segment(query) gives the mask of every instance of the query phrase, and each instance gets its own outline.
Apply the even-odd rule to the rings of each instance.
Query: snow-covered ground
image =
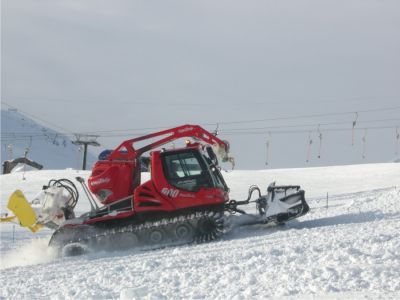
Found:
[[[310,213],[281,227],[254,226],[236,229],[219,241],[205,244],[166,248],[146,252],[135,250],[108,253],[102,252],[76,257],[58,258],[46,247],[51,231],[42,230],[34,236],[22,228],[16,228],[13,236],[13,225],[1,223],[1,246],[0,299],[141,299],[263,299],[267,298],[340,299],[346,298],[357,299],[400,299],[400,163],[332,167],[254,171],[233,171],[224,175],[231,189],[231,197],[235,199],[245,199],[249,185],[257,184],[265,189],[270,182],[275,180],[280,184],[300,184],[306,191],[306,197],[311,209]],[[77,176],[87,177],[90,173],[71,170],[54,171],[32,171],[25,174],[26,180],[22,180],[22,174],[1,175],[1,211],[4,212],[8,195],[17,188],[23,190],[28,199],[33,197],[50,178],[73,178]],[[78,213],[87,210],[89,206],[83,196],[77,207]]]

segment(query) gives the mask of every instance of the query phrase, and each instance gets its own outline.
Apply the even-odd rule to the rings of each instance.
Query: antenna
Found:
[[[399,153],[399,144],[400,136],[400,132],[398,127],[396,127],[396,139],[395,154],[398,155]]]
[[[84,149],[84,154],[83,159],[82,170],[86,170],[87,153],[87,149],[89,145],[94,146],[100,146],[100,144],[96,141],[99,136],[97,135],[76,134],[75,135],[75,139],[72,143],[75,145],[83,145]]]
[[[215,136],[217,136],[219,133],[219,125],[217,122],[216,127],[216,128],[212,134]]]

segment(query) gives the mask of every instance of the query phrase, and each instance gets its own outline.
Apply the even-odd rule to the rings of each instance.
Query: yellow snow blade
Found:
[[[32,208],[22,192],[23,191],[17,190],[10,196],[7,208],[13,212],[18,220],[21,226],[29,228],[32,232],[35,232],[43,226],[36,224],[37,219],[35,211]]]

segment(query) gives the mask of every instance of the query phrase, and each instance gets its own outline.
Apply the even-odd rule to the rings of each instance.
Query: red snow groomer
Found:
[[[215,240],[237,224],[282,223],[306,214],[309,209],[304,197],[304,193],[299,186],[276,186],[272,184],[268,187],[266,195],[262,195],[259,187],[251,186],[246,200],[238,201],[229,199],[229,189],[220,171],[218,157],[224,162],[234,163],[233,158],[229,157],[229,144],[197,125],[185,125],[125,141],[109,154],[107,158],[96,163],[88,180],[88,189],[82,178],[76,178],[82,185],[91,205],[91,210],[78,218],[74,217],[73,209],[77,201],[77,189],[68,182],[60,183],[55,188],[75,191],[59,205],[64,213],[64,219],[52,236],[48,245],[66,249],[68,254],[77,254],[89,248],[127,248],[139,245],[154,247]],[[150,152],[150,180],[141,183],[141,173],[140,158],[145,152]],[[164,149],[159,147],[181,138],[186,138],[186,147],[177,149]],[[250,215],[238,207],[254,203],[259,213]],[[253,192],[258,192],[258,197],[251,201]],[[233,214],[241,215],[233,223]]]
[[[193,207],[223,205],[228,199],[228,189],[219,171],[213,169],[212,164],[217,169],[218,161],[211,146],[215,147],[221,154],[224,161],[234,161],[227,156],[228,152],[228,144],[200,127],[192,125],[186,125],[125,141],[112,152],[106,160],[98,161],[93,168],[88,184],[90,190],[102,204],[113,207],[117,206],[122,207],[127,206],[137,214],[152,212],[169,212],[183,210]],[[151,152],[151,180],[141,184],[141,175],[140,158],[142,154],[180,138],[194,138],[197,142],[186,141],[186,147],[181,149],[163,149]],[[136,143],[155,138],[160,138],[156,141],[137,149],[132,146]]]

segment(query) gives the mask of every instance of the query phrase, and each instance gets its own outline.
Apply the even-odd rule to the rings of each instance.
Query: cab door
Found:
[[[227,199],[227,194],[225,190],[216,186],[207,164],[204,158],[198,149],[189,149],[185,149],[152,153],[152,182],[160,197],[177,209],[187,208],[197,206],[204,206],[224,203]]]

